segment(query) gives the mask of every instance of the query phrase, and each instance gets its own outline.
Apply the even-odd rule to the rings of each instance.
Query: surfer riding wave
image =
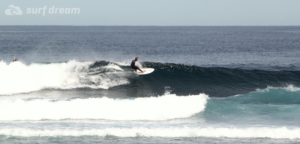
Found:
[[[140,67],[136,65],[136,64],[138,60],[139,56],[135,57],[135,58],[131,63],[131,68],[135,70],[137,73],[137,70],[141,71],[141,73],[144,73],[144,71],[142,71]]]

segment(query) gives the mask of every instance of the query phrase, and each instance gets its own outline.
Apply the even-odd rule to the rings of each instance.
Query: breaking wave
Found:
[[[15,62],[8,64],[4,62],[0,62],[0,80],[0,95],[7,95],[19,93],[26,93],[39,90],[48,88],[61,89],[69,89],[86,87],[93,88],[98,88],[107,89],[111,87],[125,84],[129,83],[126,77],[126,73],[122,73],[123,69],[116,65],[109,63],[104,63],[100,65],[92,67],[95,62],[84,62],[68,61],[70,62],[56,63],[51,63],[47,64],[43,63],[34,63],[30,65],[26,65],[20,62]]]
[[[97,119],[120,120],[164,120],[189,117],[204,110],[208,97],[207,95],[203,94],[187,96],[178,96],[166,93],[165,95],[158,97],[139,98],[131,99],[113,99],[105,97],[99,98],[78,99],[54,101],[43,99],[28,100],[18,99],[0,99],[0,120],[41,120],[46,119],[51,120],[74,119]]]

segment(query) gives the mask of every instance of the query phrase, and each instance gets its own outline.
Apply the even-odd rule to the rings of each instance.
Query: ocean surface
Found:
[[[249,144],[264,143],[268,144],[279,143],[300,143],[300,27],[202,27],[102,26],[0,26],[0,143],[7,144],[21,143],[28,144],[36,143],[40,144],[53,143],[71,144],[92,143],[201,143],[208,144],[212,143],[229,144],[240,143]],[[129,65],[135,56],[140,56],[139,60],[143,67],[154,68],[154,72],[148,75],[139,76],[134,74]],[[18,58],[18,62],[12,62],[14,57]]]

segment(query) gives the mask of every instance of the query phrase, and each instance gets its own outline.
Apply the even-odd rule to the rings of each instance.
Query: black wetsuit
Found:
[[[135,70],[136,72],[136,70],[140,70],[142,73],[142,71],[139,67],[135,66],[136,61],[134,59],[131,64],[131,68]]]
[[[139,69],[135,66],[135,62],[137,61],[133,60],[131,64],[131,68],[132,68],[136,70]]]

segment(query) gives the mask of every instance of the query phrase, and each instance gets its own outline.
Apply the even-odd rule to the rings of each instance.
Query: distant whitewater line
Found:
[[[181,127],[159,128],[145,128],[142,127],[138,128],[113,128],[99,129],[79,130],[65,129],[43,130],[35,130],[29,129],[15,128],[11,129],[7,128],[0,129],[0,135],[15,136],[29,137],[38,136],[98,136],[103,137],[107,136],[128,137],[141,137],[139,136],[148,137],[208,137],[219,138],[223,137],[230,138],[263,138],[286,139],[296,139],[300,138],[300,129],[298,128],[292,129],[284,127],[272,128],[263,127],[259,128],[255,127],[243,128],[229,128],[199,127],[193,127],[195,128],[187,127]]]

